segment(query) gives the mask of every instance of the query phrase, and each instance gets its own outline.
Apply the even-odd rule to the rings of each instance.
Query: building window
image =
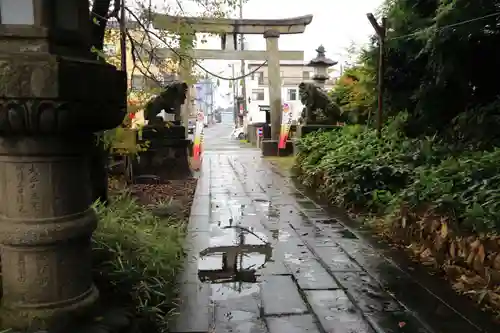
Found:
[[[264,85],[264,73],[262,72],[257,72],[258,76],[258,84],[260,85]]]
[[[145,78],[141,75],[132,75],[131,80],[131,90],[137,91],[144,90],[145,86]]]
[[[310,72],[308,71],[304,71],[303,70],[302,75],[303,80],[309,80],[310,78]]]
[[[265,96],[264,95],[264,89],[253,89],[252,92],[252,100],[257,101],[263,101]]]
[[[287,100],[290,101],[296,101],[297,99],[297,89],[293,88],[289,88],[291,89],[287,89]]]

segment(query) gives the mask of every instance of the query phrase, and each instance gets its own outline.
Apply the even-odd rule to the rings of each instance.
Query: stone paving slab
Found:
[[[209,332],[210,326],[213,320],[213,306],[210,300],[210,295],[211,293],[210,286],[199,282],[195,282],[193,283],[183,283],[181,287],[179,313],[181,314],[176,318],[174,327],[169,331],[173,333],[190,333]]]
[[[320,333],[315,318],[311,315],[308,314],[304,315],[296,315],[280,317],[270,317],[266,318],[267,325],[270,333]]]
[[[263,277],[273,275],[291,275],[291,273],[289,269],[284,265],[283,261],[279,260],[275,260],[271,261],[268,261],[263,268],[259,269],[257,273],[258,275]]]
[[[379,284],[365,272],[338,272],[334,275],[339,281],[341,287],[345,290],[354,298],[358,305],[364,313],[385,312],[399,312],[403,311],[403,308],[393,297],[383,290]]]
[[[414,314],[408,311],[402,311],[400,312],[394,312],[372,313],[366,315],[366,319],[368,322],[377,333],[399,333],[403,332],[420,333],[434,333],[434,332],[423,326],[422,323],[415,318]],[[456,331],[457,333],[462,332],[466,333],[464,331]]]
[[[345,253],[341,253],[336,251],[336,250],[332,253],[331,247],[316,247],[314,250],[318,256],[328,267],[332,272],[339,272],[350,271],[361,272],[362,268],[352,259]]]
[[[237,283],[233,284],[211,284],[212,295],[211,299],[214,305],[214,320],[213,331],[219,333],[233,333],[237,332],[260,333],[269,333],[264,321],[260,317],[260,285],[248,283]]]
[[[196,215],[192,214],[189,219],[188,224],[187,231],[190,232],[209,232],[211,229],[210,223],[208,215]]]
[[[207,195],[196,195],[193,201],[191,209],[191,214],[194,215],[203,215],[208,216],[210,213],[210,197]]]
[[[311,306],[313,311],[317,316],[322,327],[325,332],[344,332],[367,333],[376,333],[364,319],[361,313],[348,298],[346,294],[343,290],[332,290],[326,291],[310,290],[305,292],[308,302]]]
[[[311,259],[301,260],[297,263],[292,264],[290,263],[286,263],[292,273],[297,282],[298,286],[303,290],[313,289],[320,290],[332,289],[336,289],[340,288],[336,281],[332,277],[315,258],[309,258]]]
[[[290,276],[267,276],[262,278],[261,287],[261,292],[262,308],[261,312],[263,316],[279,316],[293,314],[303,314],[309,311],[298,291],[297,285],[293,281]]]

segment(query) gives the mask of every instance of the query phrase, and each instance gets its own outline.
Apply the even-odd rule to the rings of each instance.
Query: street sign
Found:
[[[257,128],[257,133],[258,137],[262,137],[263,135],[263,129],[264,128],[261,127]]]

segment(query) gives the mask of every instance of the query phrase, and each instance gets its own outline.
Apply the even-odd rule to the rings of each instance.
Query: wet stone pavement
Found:
[[[173,332],[262,333],[410,333],[469,333],[484,332],[465,316],[418,283],[379,251],[368,245],[341,223],[295,189],[289,180],[273,171],[269,163],[260,158],[260,151],[250,148],[241,148],[238,142],[230,141],[223,124],[219,129],[209,127],[205,140],[209,149],[205,153],[189,225],[187,260],[182,278],[180,314],[177,318]]]

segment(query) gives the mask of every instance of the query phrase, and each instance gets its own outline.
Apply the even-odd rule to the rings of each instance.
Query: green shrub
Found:
[[[500,148],[489,152],[465,152],[457,157],[450,157],[435,166],[420,166],[415,171],[417,176],[414,182],[409,185],[401,195],[402,201],[410,203],[414,208],[423,203],[432,203],[436,209],[457,217],[457,221],[463,229],[478,231],[486,231],[500,228]]]
[[[298,144],[300,151],[296,160],[296,168],[299,180],[305,185],[316,189],[318,194],[327,198],[336,205],[377,214],[390,214],[399,210],[403,203],[415,209],[422,207],[430,208],[456,218],[457,223],[463,228],[478,231],[492,230],[500,227],[499,201],[500,197],[500,149],[489,152],[456,151],[441,142],[435,137],[419,139],[405,137],[403,129],[406,124],[406,119],[403,115],[391,120],[383,129],[382,139],[378,139],[374,129],[358,125],[348,125],[336,131],[325,133],[312,133],[300,140]]]
[[[143,324],[147,326],[146,331],[157,332],[168,332],[168,322],[174,309],[178,293],[177,282],[177,276],[183,264],[183,244],[185,229],[184,222],[172,219],[160,219],[152,215],[150,211],[140,204],[127,193],[114,197],[110,207],[95,205],[100,218],[99,226],[94,234],[93,241],[94,267],[95,279],[102,294],[102,300],[128,307],[142,320]]]

